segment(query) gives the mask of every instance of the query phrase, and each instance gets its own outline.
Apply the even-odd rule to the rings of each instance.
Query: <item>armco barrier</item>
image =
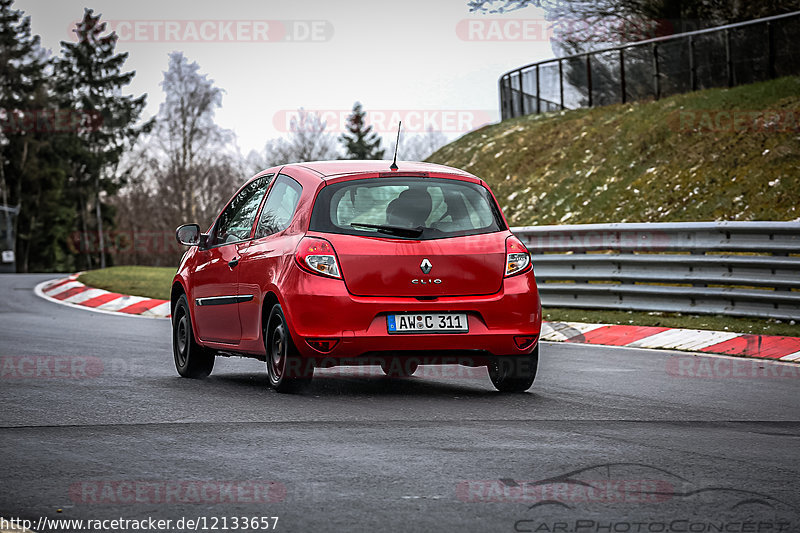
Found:
[[[562,307],[713,314],[800,320],[800,222],[702,222],[694,223],[600,224],[560,226],[519,227],[511,229],[529,247],[543,304],[548,307]]]

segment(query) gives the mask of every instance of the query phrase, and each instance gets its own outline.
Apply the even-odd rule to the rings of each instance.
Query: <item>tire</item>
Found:
[[[198,344],[193,334],[191,318],[187,299],[185,295],[181,295],[175,307],[172,318],[173,342],[173,352],[175,365],[180,377],[199,379],[207,377],[212,372],[215,359],[215,352]]]
[[[381,361],[380,365],[384,373],[389,377],[410,377],[415,373],[419,366],[417,362],[413,360],[395,359]]]
[[[290,393],[302,391],[310,382],[313,376],[313,362],[304,360],[298,352],[291,338],[287,321],[280,305],[276,303],[271,310],[264,331],[267,370],[271,387],[281,393]]]
[[[527,355],[499,357],[492,361],[488,366],[489,375],[492,382],[496,389],[501,392],[523,392],[529,389],[532,385],[535,379],[538,368],[538,361],[539,347],[538,345],[531,354]]]

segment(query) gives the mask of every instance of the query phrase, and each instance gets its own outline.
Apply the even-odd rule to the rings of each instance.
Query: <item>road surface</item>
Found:
[[[797,366],[759,361],[754,363],[690,354],[563,344],[543,344],[539,376],[529,394],[497,394],[485,373],[421,367],[424,377],[389,379],[376,368],[319,371],[309,391],[301,395],[282,395],[269,390],[263,362],[237,358],[219,358],[212,377],[199,381],[178,378],[172,363],[169,321],[102,314],[63,307],[34,296],[32,288],[53,275],[4,275],[0,277],[0,403],[0,517],[79,519],[172,520],[167,531],[233,528],[234,517],[261,518],[250,531],[460,531],[716,531],[800,531],[800,408]]]

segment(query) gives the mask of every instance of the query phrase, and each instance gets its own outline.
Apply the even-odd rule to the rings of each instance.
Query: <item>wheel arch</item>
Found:
[[[174,314],[175,307],[180,296],[187,294],[186,291],[181,282],[176,280],[173,283],[171,290],[170,307],[171,315]],[[188,301],[188,294],[187,299]]]
[[[173,283],[171,290],[170,305],[170,316],[174,317],[176,305],[181,296],[186,296],[187,302],[187,310],[189,314],[190,321],[195,340],[200,346],[205,346],[198,333],[196,321],[194,320],[192,303],[189,300],[189,295],[184,286],[181,280],[176,278]]]
[[[267,320],[269,319],[269,315],[272,308],[276,304],[281,304],[283,309],[284,306],[280,301],[276,293],[270,290],[264,293],[262,304],[261,315],[261,324],[262,336],[267,324]],[[285,309],[284,312],[285,315]]]

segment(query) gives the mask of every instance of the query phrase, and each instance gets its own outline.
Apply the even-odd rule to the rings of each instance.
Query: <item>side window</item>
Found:
[[[288,227],[294,215],[302,190],[301,185],[287,175],[280,174],[270,192],[263,208],[255,234],[255,238],[261,238],[282,231]]]
[[[210,245],[212,246],[240,241],[248,239],[260,204],[267,189],[274,175],[267,175],[255,180],[245,187],[231,202],[218,219]]]

